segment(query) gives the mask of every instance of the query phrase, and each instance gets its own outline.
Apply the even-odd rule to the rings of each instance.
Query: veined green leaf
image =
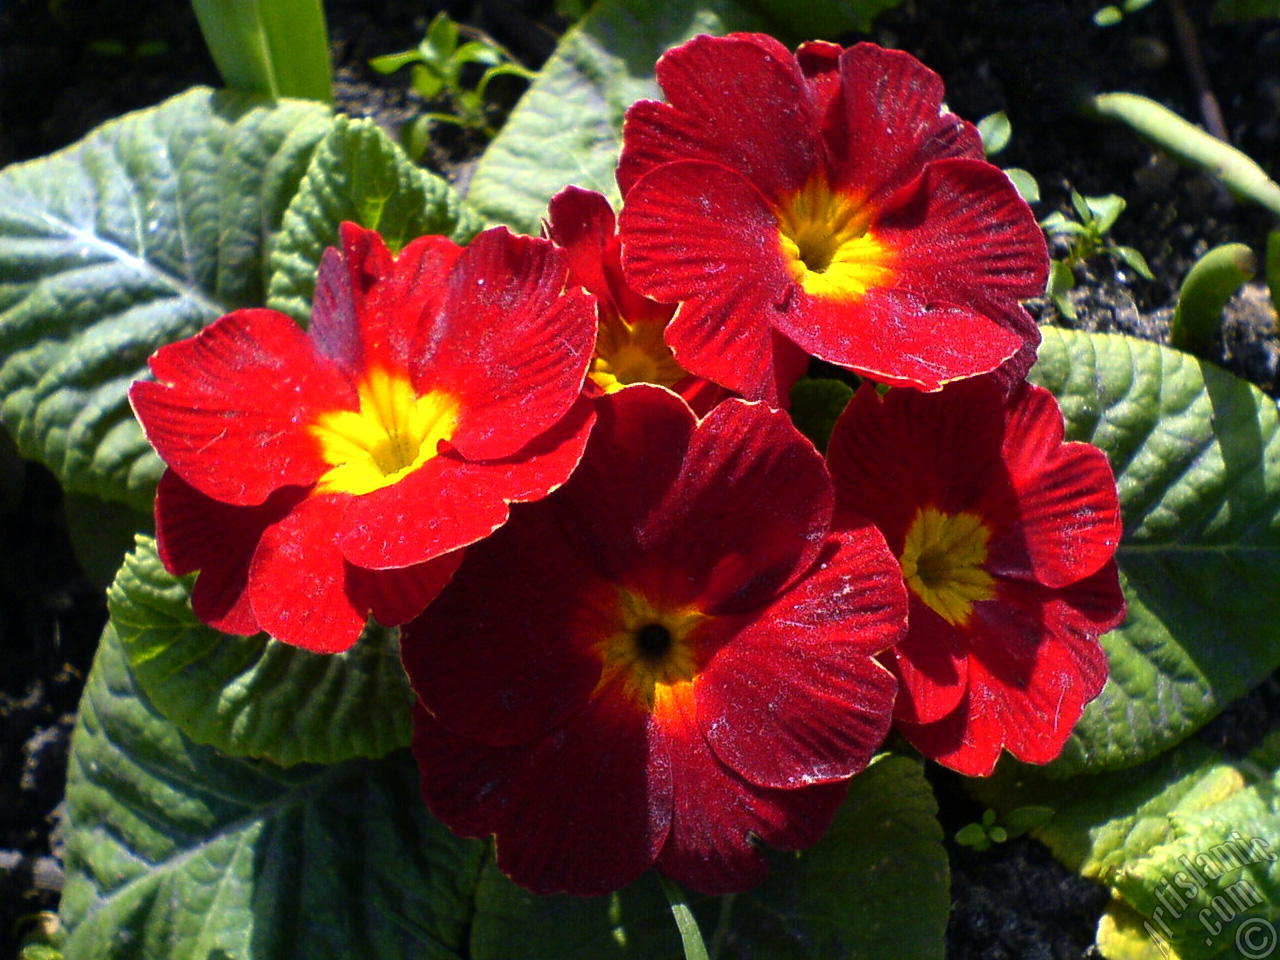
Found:
[[[1133,765],[1164,751],[1190,734],[1280,666],[1280,467],[1279,422],[1275,402],[1249,384],[1205,362],[1159,345],[1120,336],[1045,329],[1040,359],[1031,376],[1058,396],[1066,418],[1068,439],[1092,441],[1106,453],[1116,473],[1125,531],[1117,557],[1129,610],[1126,622],[1102,639],[1110,661],[1110,678],[1100,697],[1089,705],[1054,770],[1063,774]]]
[[[355,646],[339,655],[316,654],[269,639],[265,634],[249,637],[225,635],[200,623],[189,607],[190,578],[176,579],[164,571],[150,538],[139,538],[137,549],[129,555],[107,595],[112,627],[137,683],[157,710],[193,741],[233,756],[250,756],[286,766],[304,762],[333,763],[357,757],[377,757],[409,744],[413,696],[399,659],[398,632],[370,625]]]
[[[45,463],[68,490],[127,503],[148,514],[161,468],[133,418],[125,396],[130,383],[146,374],[146,359],[157,347],[193,334],[225,312],[262,302],[266,286],[265,257],[312,152],[332,121],[327,107],[304,101],[267,102],[199,89],[101,126],[81,142],[55,155],[0,170],[0,415],[26,457]]]
[[[414,165],[400,148],[371,121],[338,117],[316,153],[284,217],[282,233],[272,252],[268,305],[304,323],[309,321],[318,265],[325,248],[338,245],[340,222],[350,221],[378,231],[394,254],[416,237],[429,234],[446,235],[465,243],[481,228],[478,220],[467,211],[459,197],[444,180]]]
[[[485,845],[456,839],[427,813],[418,793],[418,772],[407,750],[380,760],[285,769],[268,763],[228,757],[192,742],[157,712],[136,683],[113,627],[107,626],[88,684],[74,736],[68,786],[67,879],[60,912],[68,933],[65,956],[107,960],[315,960],[320,957],[442,960],[464,954],[473,908],[473,893]]]
[[[1098,946],[1107,960],[1153,960],[1158,956],[1184,960],[1221,960],[1268,956],[1280,915],[1280,810],[1277,799],[1280,777],[1273,768],[1261,768],[1262,755],[1234,764],[1201,743],[1191,741],[1151,761],[1124,771],[1086,775],[1063,781],[1011,764],[1002,767],[990,781],[969,781],[970,790],[982,800],[1004,807],[1037,802],[1054,807],[1054,816],[1033,832],[1066,866],[1109,887],[1113,898],[1098,927]]]

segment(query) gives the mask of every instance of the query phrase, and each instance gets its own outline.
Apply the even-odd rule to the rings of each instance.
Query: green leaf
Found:
[[[333,763],[357,757],[378,757],[409,744],[413,695],[399,662],[398,632],[370,625],[353,648],[337,655],[316,654],[271,640],[264,634],[246,638],[222,634],[200,623],[189,607],[190,578],[175,579],[162,568],[152,539],[139,538],[137,549],[128,558],[107,595],[112,627],[135,677],[154,707],[193,741],[230,755],[263,758],[285,766],[304,762]]]
[[[1077,316],[1075,308],[1067,296],[1075,288],[1075,277],[1070,265],[1064,261],[1053,260],[1050,265],[1050,271],[1046,293],[1062,315],[1068,319],[1074,320]]]
[[[1040,189],[1037,181],[1034,176],[1023,168],[1010,167],[1003,170],[1023,200],[1029,204],[1038,203],[1041,198]]]
[[[770,31],[795,43],[815,38],[835,39],[852,30],[870,32],[875,17],[882,12],[899,6],[903,0],[808,0],[800,4],[783,0],[743,0],[743,5],[769,20],[774,29]]]
[[[997,111],[979,120],[977,126],[983,145],[985,154],[989,157],[998,153],[1006,147],[1011,137],[1011,124],[1004,111]]]
[[[1213,352],[1223,324],[1225,307],[1241,287],[1256,275],[1257,258],[1247,244],[1231,243],[1217,246],[1202,255],[1191,267],[1181,285],[1170,326],[1170,344],[1176,348],[1208,358]]]
[[[417,62],[411,69],[411,83],[415,92],[425,100],[430,100],[437,96],[443,89],[445,85],[445,77],[440,73],[438,68]]]
[[[854,392],[853,388],[842,381],[826,378],[816,378],[804,377],[793,385],[790,395],[791,404],[790,415],[797,428],[821,451],[825,451],[836,421],[847,405]]]
[[[280,101],[275,104],[199,89],[103,125],[73,147],[41,160],[11,166],[0,172],[0,416],[25,456],[49,466],[66,489],[128,504],[148,513],[161,468],[130,412],[125,392],[132,381],[146,374],[145,360],[157,347],[193,334],[225,312],[263,302],[266,256],[309,157],[331,121],[328,110],[316,103]]]
[[[1192,741],[1158,758],[1127,771],[1078,777],[1064,782],[1012,765],[1001,768],[990,782],[969,781],[971,791],[986,801],[1002,804],[1040,801],[1056,808],[1053,817],[1034,832],[1066,866],[1111,888],[1113,899],[1099,926],[1098,945],[1109,960],[1146,960],[1150,957],[1175,955],[1182,960],[1251,956],[1238,948],[1253,927],[1263,936],[1280,917],[1280,870],[1275,847],[1280,833],[1279,776],[1250,762],[1229,763],[1200,742]]]
[[[478,41],[471,41],[458,48],[454,55],[454,59],[459,63],[474,63],[491,67],[502,63],[503,57],[501,52],[488,44]]]
[[[985,827],[980,823],[969,823],[956,832],[955,837],[956,843],[981,851],[989,848],[991,844]]]
[[[1102,236],[1109,231],[1126,207],[1126,201],[1118,195],[1110,195],[1101,197],[1088,197],[1084,198],[1093,219],[1097,236]]]
[[[377,72],[384,74],[391,74],[409,64],[419,62],[421,58],[419,51],[415,49],[392,54],[387,54],[369,59],[369,66]]]
[[[1059,211],[1054,211],[1040,221],[1040,225],[1045,232],[1051,235],[1059,235],[1072,238],[1085,236],[1089,231],[1083,224],[1069,219]]]
[[[228,757],[191,741],[156,711],[137,684],[113,628],[107,626],[90,676],[73,739],[68,786],[67,875],[60,912],[68,931],[66,956],[101,960],[196,960],[238,958],[314,960],[319,957],[430,958],[437,960],[464,955],[483,843],[456,839],[429,816],[419,796],[417,770],[406,750],[377,762],[353,761],[333,766],[284,769],[268,763]]]
[[[1031,831],[1064,865],[1085,877],[1107,883],[1132,859],[1171,836],[1170,813],[1202,810],[1245,786],[1241,772],[1203,744],[1194,739],[1150,761],[1121,772],[1090,773],[1064,780],[1052,776],[1052,771],[1003,760],[992,777],[965,780],[966,790],[980,802],[1005,811],[1030,805],[1048,807],[1052,815]]]
[[[296,97],[331,103],[333,99],[332,71],[326,20],[321,0],[261,0],[227,3],[222,0],[192,0],[191,4],[212,57],[227,87],[243,93],[275,98]]]
[[[1073,187],[1070,192],[1070,197],[1072,205],[1077,215],[1083,223],[1090,223],[1094,218],[1092,206],[1088,200],[1076,190]]]
[[[1121,9],[1113,5],[1108,5],[1095,12],[1093,19],[1096,25],[1100,27],[1106,27],[1118,24],[1124,18]]]
[[[340,223],[347,220],[378,231],[394,253],[420,235],[444,234],[461,243],[471,238],[480,226],[446,181],[414,165],[401,148],[370,120],[352,120],[339,116],[317,151],[284,217],[282,235],[272,253],[268,305],[304,323],[309,322],[317,268],[324,249],[338,243]]]
[[[443,11],[436,15],[429,25],[424,40],[426,48],[433,55],[429,58],[442,63],[450,58],[457,47],[458,39],[458,25]]]
[[[692,898],[705,940],[722,960],[796,960],[843,957],[927,960],[942,959],[949,901],[948,870],[935,803],[918,760],[884,754],[852,782],[849,795],[825,838],[806,852],[773,855],[770,877],[760,888],[728,898]],[[505,960],[515,957],[561,960],[624,958],[636,960],[683,957],[680,942],[666,899],[654,874],[648,874],[620,893],[597,898],[538,897],[516,888],[489,862],[477,890],[477,910],[470,956],[475,960]]]
[[[698,34],[761,29],[763,23],[729,0],[711,0],[697,5],[646,0],[601,0],[586,17],[564,34],[557,49],[479,161],[468,192],[468,201],[485,219],[506,224],[518,232],[537,234],[551,196],[570,183],[603,193],[617,208],[620,199],[613,176],[620,150],[623,114],[630,104],[640,98],[661,98],[654,77],[654,64],[663,51]]]
[[[1117,557],[1129,612],[1126,622],[1103,638],[1110,664],[1110,678],[1100,697],[1089,705],[1054,770],[1062,774],[1132,765],[1160,753],[1186,737],[1280,666],[1280,462],[1276,404],[1251,385],[1207,363],[1159,345],[1120,336],[1045,329],[1038,363],[1030,376],[1058,396],[1066,418],[1068,439],[1089,441],[1104,450],[1116,474],[1125,530]]]
[[[1143,255],[1137,249],[1128,246],[1118,245],[1112,248],[1112,252],[1144,279],[1151,280],[1155,279]]]
[[[1275,924],[1280,921],[1280,868],[1273,845],[1280,836],[1280,810],[1257,789],[1243,789],[1199,814],[1173,818],[1175,836],[1129,863],[1115,878],[1112,885],[1118,898],[1144,920],[1143,927],[1154,940],[1163,933],[1166,944],[1176,949],[1180,960],[1235,960],[1241,956],[1269,956],[1276,945]],[[1266,952],[1245,951],[1252,947]],[[1267,795],[1275,785],[1267,785]]]

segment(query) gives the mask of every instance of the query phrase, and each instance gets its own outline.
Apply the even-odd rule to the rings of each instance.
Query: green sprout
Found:
[[[497,130],[488,122],[487,86],[496,76],[510,75],[531,79],[534,73],[515,61],[510,53],[490,38],[472,28],[460,26],[442,11],[431,22],[422,41],[414,49],[373,58],[369,65],[379,73],[390,74],[411,65],[411,86],[425,100],[443,98],[452,104],[454,113],[434,112],[425,113],[406,126],[401,136],[410,155],[420,159],[424,151],[430,122],[450,123],[492,139]],[[464,71],[473,65],[486,68],[473,88],[464,83]],[[471,40],[460,44],[460,36],[464,31],[472,36]]]
[[[1097,255],[1108,255],[1123,262],[1145,279],[1154,280],[1153,275],[1141,253],[1134,248],[1118,244],[1109,236],[1109,232],[1125,208],[1127,202],[1119,196],[1085,197],[1073,189],[1071,193],[1072,205],[1079,219],[1074,221],[1059,211],[1054,212],[1039,223],[1047,236],[1065,243],[1066,253],[1063,259],[1052,261],[1047,294],[1065,317],[1074,320],[1077,315],[1067,296],[1075,286],[1075,267]]]
[[[1223,311],[1227,303],[1239,290],[1241,286],[1253,278],[1257,269],[1257,258],[1248,246],[1236,242],[1216,247],[1206,253],[1192,266],[1182,284],[1171,322],[1171,346],[1201,357],[1208,357],[1212,351],[1222,324]]]
[[[1055,812],[1052,808],[1041,806],[1026,806],[1013,809],[999,820],[995,811],[989,808],[985,810],[980,821],[966,825],[955,834],[955,840],[959,845],[970,847],[976,852],[984,852],[993,846],[1021,836],[1049,820]]]
[[[1081,102],[1080,111],[1089,118],[1125,124],[1145,140],[1165,151],[1180,162],[1204,171],[1220,180],[1234,196],[1254,202],[1280,217],[1280,186],[1251,158],[1196,126],[1162,105],[1138,94],[1113,93],[1093,95]]]

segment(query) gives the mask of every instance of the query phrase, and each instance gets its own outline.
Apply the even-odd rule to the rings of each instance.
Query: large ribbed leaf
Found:
[[[139,538],[137,549],[128,556],[108,594],[111,623],[135,677],[156,708],[194,742],[212,746],[229,755],[258,757],[286,766],[302,762],[332,763],[357,757],[377,757],[409,744],[413,696],[399,659],[398,631],[370,625],[356,645],[339,655],[316,654],[272,640],[264,634],[248,637],[225,635],[200,623],[189,607],[190,578],[176,579],[163,569],[150,538]]]
[[[60,911],[68,932],[65,957],[99,960],[300,960],[355,958],[443,960],[464,954],[473,908],[473,892],[486,845],[457,839],[430,817],[418,794],[418,773],[407,750],[380,760],[286,769],[268,763],[231,758],[192,742],[155,710],[135,681],[112,626],[107,627],[91,674],[74,736],[68,788],[67,880]]]
[[[269,306],[293,316],[304,324],[309,320],[319,260],[326,247],[338,245],[339,224],[346,220],[377,231],[395,253],[416,237],[428,234],[446,235],[463,244],[479,230],[480,222],[464,205],[454,190],[442,179],[414,165],[401,148],[370,120],[354,121],[339,116],[317,152],[284,217],[282,233],[272,252]]]
[[[266,254],[315,146],[332,122],[327,109],[315,103],[286,101],[272,103],[198,89],[100,127],[81,142],[57,154],[0,171],[0,415],[26,456],[49,465],[66,489],[128,503],[148,514],[161,468],[132,417],[125,394],[130,383],[146,372],[145,359],[157,347],[192,334],[229,309],[263,302],[266,288]]]
[[[1280,805],[1279,734],[1272,741],[1243,761],[1232,762],[1194,739],[1153,760],[1124,771],[1080,776],[1066,782],[1012,765],[997,772],[992,781],[970,781],[970,789],[984,801],[1002,812],[1023,804],[1051,807],[1054,816],[1033,832],[1066,866],[1109,887],[1113,898],[1098,926],[1098,947],[1108,960],[1229,960],[1269,957],[1277,945],[1275,924],[1280,922]]]
[[[1129,611],[1125,624],[1105,637],[1111,676],[1101,696],[1088,707],[1054,770],[1063,773],[1128,766],[1158,754],[1190,734],[1280,666],[1280,423],[1275,402],[1247,383],[1206,362],[1156,344],[1120,336],[1047,329],[1033,378],[1054,392],[1063,406],[1069,439],[1092,441],[1106,453],[1116,473],[1124,519],[1124,537],[1117,555]]]

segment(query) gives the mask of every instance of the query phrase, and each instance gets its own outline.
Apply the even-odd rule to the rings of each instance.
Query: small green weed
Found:
[[[1065,257],[1052,261],[1047,293],[1061,313],[1069,319],[1076,319],[1076,311],[1067,296],[1075,286],[1075,267],[1097,255],[1108,255],[1123,262],[1145,279],[1154,280],[1153,276],[1142,254],[1134,248],[1118,244],[1109,236],[1109,232],[1125,208],[1127,202],[1120,196],[1084,197],[1073,189],[1070,197],[1078,220],[1074,220],[1059,211],[1053,212],[1039,223],[1051,241],[1056,239],[1066,246]]]
[[[508,75],[531,79],[534,73],[515,61],[508,51],[490,38],[471,28],[459,25],[442,11],[431,22],[422,41],[414,49],[373,58],[369,65],[379,73],[390,74],[411,65],[411,86],[426,101],[442,99],[451,105],[453,112],[427,112],[416,118],[402,130],[403,145],[416,160],[423,155],[431,122],[450,123],[491,138],[497,133],[489,121],[489,105],[486,100],[487,85],[496,77]],[[472,88],[464,81],[464,71],[473,65],[485,68],[479,79]],[[473,38],[461,43],[464,34]]]

